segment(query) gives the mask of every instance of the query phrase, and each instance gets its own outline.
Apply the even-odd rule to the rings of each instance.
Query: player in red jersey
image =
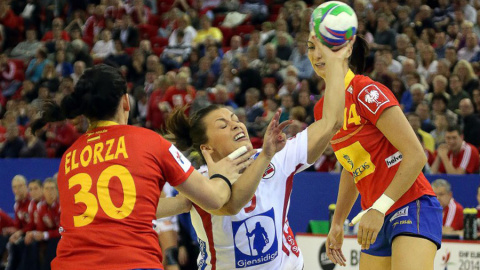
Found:
[[[226,158],[216,163],[209,163],[214,169],[210,180],[194,170],[190,163],[177,148],[153,131],[127,125],[130,107],[125,80],[117,69],[104,65],[98,65],[86,70],[78,82],[73,93],[64,97],[60,106],[53,102],[46,102],[42,117],[32,124],[33,131],[47,123],[75,117],[82,114],[90,120],[89,130],[76,141],[63,155],[57,178],[60,197],[61,216],[59,229],[62,236],[57,249],[57,256],[52,263],[52,269],[163,269],[161,253],[156,233],[152,227],[161,191],[165,182],[169,183],[191,200],[206,209],[219,209],[229,200],[231,192],[231,181],[247,179],[256,167],[260,173],[265,170],[267,166],[250,166],[241,176],[238,172],[252,163],[248,159],[255,151],[249,151],[237,159]]]
[[[433,269],[433,261],[441,240],[441,208],[429,183],[421,172],[426,162],[426,157],[416,136],[402,112],[392,92],[384,86],[364,76],[356,75],[350,69],[345,78],[345,91],[344,126],[333,138],[331,142],[338,160],[343,166],[333,223],[327,239],[327,254],[334,263],[344,265],[346,261],[341,249],[343,238],[343,224],[360,192],[361,204],[364,210],[361,214],[358,235],[358,242],[362,247],[360,269]],[[368,45],[364,39],[357,36],[354,45],[352,58],[344,63],[344,68],[351,68],[360,73],[364,67],[364,56],[368,54]],[[325,59],[322,55],[314,54],[316,34],[312,31],[308,40],[309,57],[317,74],[325,79]],[[315,117],[317,121],[322,118],[323,98],[315,106]]]

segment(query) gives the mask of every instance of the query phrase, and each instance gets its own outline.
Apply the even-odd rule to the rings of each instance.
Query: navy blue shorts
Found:
[[[429,196],[425,195],[397,209],[385,217],[384,224],[380,231],[374,244],[372,244],[368,250],[362,250],[364,253],[375,256],[391,256],[392,252],[392,243],[395,237],[401,235],[406,235],[428,239],[437,245],[437,249],[441,247],[442,231],[442,208],[439,202],[435,196]]]

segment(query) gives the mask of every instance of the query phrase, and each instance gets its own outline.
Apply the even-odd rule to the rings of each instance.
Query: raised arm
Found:
[[[322,119],[315,122],[308,127],[308,156],[307,160],[310,164],[315,162],[321,156],[331,139],[342,126],[344,117],[343,110],[345,103],[345,92],[344,79],[348,71],[348,65],[346,62],[352,51],[353,42],[338,51],[334,52],[319,42],[315,42],[314,46],[320,46],[320,50],[314,52],[315,56],[320,51],[322,57],[317,59],[325,63],[325,77],[326,87]],[[309,51],[314,49],[309,47]],[[314,61],[318,58],[314,56]],[[313,45],[312,42],[309,46]],[[312,63],[314,66],[316,63]]]

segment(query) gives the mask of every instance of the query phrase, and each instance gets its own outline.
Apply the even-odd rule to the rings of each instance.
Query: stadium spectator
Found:
[[[435,141],[433,137],[427,132],[421,129],[421,120],[419,116],[415,113],[411,113],[407,114],[407,119],[411,126],[413,130],[421,136],[425,146],[425,148],[432,152],[436,151],[435,150]]]
[[[92,49],[92,55],[94,59],[103,59],[110,55],[115,53],[115,48],[110,31],[106,29],[104,29],[101,33],[101,39],[97,41]]]
[[[75,85],[78,81],[81,76],[84,72],[86,67],[85,62],[81,61],[76,61],[74,64],[74,71],[70,76],[73,80],[73,84]]]
[[[462,48],[458,51],[458,59],[460,60],[464,60],[469,61],[480,51],[480,47],[478,44],[478,39],[475,33],[471,32],[473,33],[468,33],[466,36],[466,46]]]
[[[450,98],[448,102],[448,109],[455,112],[459,107],[459,101],[465,98],[470,98],[469,94],[463,89],[462,83],[459,76],[453,73],[450,77],[449,82],[451,93]]]
[[[73,67],[70,63],[65,60],[65,53],[67,53],[63,50],[58,50],[56,53],[55,69],[58,76],[63,78],[68,77],[73,73]]]
[[[151,14],[150,9],[145,5],[143,0],[133,0],[133,5],[128,11],[131,17],[134,24],[136,25],[141,24],[145,24],[149,21]]]
[[[24,143],[22,139],[19,135],[19,129],[17,125],[15,124],[11,124],[6,127],[5,141],[2,146],[0,152],[0,158],[17,158],[19,157],[20,151],[24,145]]]
[[[39,262],[41,269],[50,269],[50,264],[56,255],[56,250],[60,236],[59,230],[60,226],[60,208],[58,198],[58,191],[56,182],[51,178],[47,178],[43,184],[43,188],[44,200],[37,205],[37,214],[35,218],[36,229],[33,231],[27,232],[25,238],[29,237],[40,243],[43,248],[40,249]]]
[[[462,174],[471,174],[478,173],[479,167],[479,153],[476,147],[464,141],[463,134],[458,126],[448,127],[445,136],[446,144],[441,144],[437,149],[437,156],[432,166],[432,173]]]
[[[480,147],[480,119],[479,115],[474,113],[474,108],[471,100],[467,98],[460,100],[459,107],[459,113],[462,119],[464,138],[465,141],[477,147]]]
[[[390,28],[389,23],[387,17],[383,14],[382,14],[378,16],[377,23],[377,27],[376,31],[374,35],[374,43],[370,44],[370,45],[373,50],[390,49],[395,49],[396,42],[395,41],[396,33]]]
[[[448,100],[445,96],[440,94],[441,95],[435,95],[433,96],[431,101],[432,113],[432,118],[435,119],[436,115],[443,114],[445,114],[447,118],[448,124],[449,126],[456,125],[458,122],[458,115],[456,114],[452,111],[447,108]]]
[[[229,93],[225,85],[217,84],[214,89],[215,89],[214,95],[215,95],[214,103],[226,106],[228,106],[234,109],[234,110],[238,108],[238,105],[230,98]]]
[[[52,22],[52,30],[49,31],[45,33],[41,40],[43,42],[47,42],[56,39],[62,39],[66,41],[70,41],[70,37],[67,31],[64,30],[64,23],[62,19],[60,18],[54,18]],[[56,37],[54,36],[57,35]]]
[[[463,206],[454,200],[452,191],[450,183],[443,179],[438,179],[432,182],[432,187],[440,203],[443,208],[443,221],[442,234],[451,234],[455,232],[463,229]]]
[[[419,83],[416,83],[412,85],[411,84],[410,91],[412,98],[412,103],[410,109],[411,113],[415,111],[417,106],[422,103],[425,99],[426,90],[425,86]]]
[[[437,114],[434,121],[433,121],[435,128],[435,129],[430,132],[435,141],[435,148],[437,148],[440,144],[445,143],[445,134],[448,127],[447,115],[443,114]]]
[[[198,46],[203,45],[207,37],[211,37],[216,43],[220,44],[223,40],[223,35],[219,28],[215,27],[212,26],[212,24],[211,20],[207,15],[203,15],[200,19],[200,23],[201,27],[197,32],[197,36],[193,39],[194,45]]]
[[[424,99],[430,103],[431,103],[434,95],[443,95],[448,100],[451,96],[447,93],[448,81],[446,77],[442,75],[435,75],[432,82],[433,90],[433,91],[426,94]]]
[[[417,70],[429,83],[433,79],[433,75],[437,73],[437,67],[438,63],[436,59],[436,56],[434,48],[429,45],[420,51],[420,58],[421,60],[417,69]]]
[[[437,31],[435,34],[435,52],[437,59],[440,59],[445,58],[446,48],[446,36],[445,32],[441,31]]]
[[[256,137],[257,133],[262,128],[255,126],[257,118],[261,117],[264,113],[264,107],[263,103],[260,98],[260,91],[256,88],[251,88],[246,91],[245,96],[245,106],[244,106],[246,113],[246,119],[247,123],[246,125],[250,134],[254,137]]]
[[[228,60],[233,67],[238,67],[239,56],[243,54],[244,53],[244,49],[242,46],[242,39],[239,35],[235,35],[231,38],[230,43],[230,50],[224,54],[223,58]]]
[[[432,122],[429,105],[429,103],[425,101],[422,101],[416,108],[415,113],[420,117],[421,121],[421,129],[425,131],[430,133],[435,127]]]
[[[101,5],[97,5],[94,9],[94,13],[86,20],[85,24],[82,29],[83,29],[83,38],[87,43],[92,44],[94,40],[95,41],[97,36],[105,27],[105,20],[104,16],[105,10],[105,6]]]
[[[465,91],[471,96],[473,90],[479,88],[479,82],[478,77],[475,73],[473,69],[471,64],[468,61],[464,60],[459,60],[455,66],[453,72],[453,74],[458,75],[459,78],[462,83],[462,86]]]
[[[338,162],[332,147],[330,143],[326,148],[321,157],[315,162],[313,166],[315,170],[315,171],[322,172],[339,172],[341,168],[339,163]]]
[[[108,0],[107,2],[107,6],[105,10],[105,18],[110,18],[118,21],[119,20],[123,18],[123,17],[126,13],[127,12],[121,0]]]
[[[41,47],[37,51],[34,58],[31,60],[25,72],[25,77],[35,83],[36,83],[41,79],[45,65],[50,62],[46,59],[47,57],[47,52],[45,48]]]
[[[173,109],[173,108],[182,107],[186,105],[190,105],[193,101],[195,97],[196,91],[194,87],[188,84],[188,76],[185,72],[181,72],[176,75],[175,80],[175,84],[169,87],[166,91],[163,101],[162,107],[164,111],[169,111]]]
[[[14,222],[16,230],[9,238],[9,245],[7,246],[9,254],[8,263],[8,269],[16,269],[22,264],[21,257],[22,259],[22,254],[25,248],[23,237],[26,231],[24,231],[28,226],[30,222],[30,218],[28,210],[30,203],[31,199],[28,195],[28,191],[26,182],[26,178],[22,175],[15,175],[12,180],[12,190],[15,197],[15,203],[14,207],[15,215],[15,220]]]
[[[277,57],[276,56],[276,50],[275,45],[269,43],[265,45],[265,57],[260,67],[260,74],[263,78],[268,77],[275,78],[278,85],[282,82],[281,77],[279,71],[286,66],[286,63]]]
[[[477,114],[480,113],[480,89],[474,89],[472,95],[472,99],[474,104],[475,110],[475,111]]]
[[[120,40],[124,47],[139,47],[139,32],[137,28],[132,24],[130,15],[124,14],[121,19],[116,20],[116,26],[112,34],[114,40]]]
[[[450,65],[450,71],[452,72],[454,68],[458,61],[456,48],[452,46],[447,46],[445,53],[445,59],[449,61]]]
[[[185,14],[184,14],[177,19],[177,27],[170,35],[168,41],[168,45],[171,46],[177,46],[178,44],[178,40],[177,36],[179,32],[179,31],[183,31],[184,35],[183,39],[183,43],[185,46],[189,46],[189,47],[193,45],[193,42],[197,34],[197,32],[194,27],[191,26],[191,21],[189,16]]]
[[[72,124],[66,121],[62,121],[60,122],[52,123],[45,132],[46,140],[47,154],[48,152],[49,157],[62,157],[63,154],[71,145],[77,138],[79,136],[77,132]]]
[[[24,138],[25,136],[25,143],[23,147],[21,149],[19,153],[19,157],[26,158],[33,158],[35,157],[40,158],[47,157],[45,143],[34,135],[31,131],[31,127],[27,127],[25,131]]]
[[[30,29],[26,30],[26,40],[19,43],[14,47],[10,53],[10,57],[20,59],[27,61],[34,57],[38,49],[42,46],[41,42],[37,40],[37,33],[35,29]]]

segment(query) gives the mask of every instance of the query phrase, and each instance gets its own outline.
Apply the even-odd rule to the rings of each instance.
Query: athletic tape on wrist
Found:
[[[362,211],[353,218],[351,222],[354,225],[359,222],[365,213],[372,209],[374,209],[380,212],[384,215],[391,207],[395,202],[389,197],[387,195],[383,194],[382,194],[379,199],[378,198],[372,206],[372,207]]]

